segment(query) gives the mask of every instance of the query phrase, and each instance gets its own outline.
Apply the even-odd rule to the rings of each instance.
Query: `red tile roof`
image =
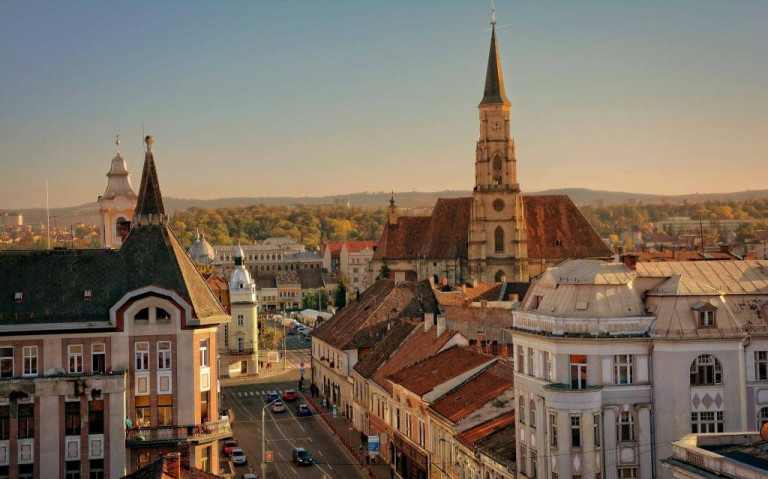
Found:
[[[514,369],[510,362],[503,360],[499,360],[456,388],[441,397],[429,407],[453,423],[457,423],[489,402],[496,399],[503,393],[514,386]]]
[[[386,224],[373,259],[414,259],[421,256],[430,259],[466,259],[468,255],[467,247],[470,215],[473,197],[456,198],[438,198],[431,216],[403,216],[398,218],[397,224]],[[570,198],[565,195],[534,195],[522,197],[526,217],[528,258],[597,258],[610,257],[612,253]]]
[[[347,241],[345,244],[348,251],[351,252],[358,252],[362,251],[366,249],[374,250],[377,245],[377,241]]]
[[[325,249],[330,249],[330,254],[332,258],[339,258],[340,253],[343,243],[344,242],[329,242],[325,244],[323,248],[323,252],[325,252]]]
[[[493,360],[493,357],[469,348],[460,346],[454,346],[401,371],[387,377],[393,384],[397,384],[418,395],[422,396],[430,392],[439,385],[451,380],[460,375]]]
[[[482,283],[477,283],[477,286],[465,285],[451,285],[447,287],[443,287],[435,289],[435,295],[440,305],[462,305],[468,302],[487,301],[499,301],[504,283],[484,282]]]
[[[515,422],[515,412],[513,411],[502,415],[465,431],[456,436],[456,440],[458,441],[470,449],[477,442],[489,435]]]
[[[407,337],[396,351],[390,355],[388,360],[381,365],[372,375],[374,381],[391,393],[393,389],[391,383],[387,380],[388,376],[396,373],[428,357],[437,353],[459,332],[452,330],[445,330],[438,338],[436,334],[437,329],[434,325],[429,331],[424,331],[423,323],[411,335]]]

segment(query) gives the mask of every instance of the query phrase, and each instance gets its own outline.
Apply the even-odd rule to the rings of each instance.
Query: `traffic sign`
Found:
[[[301,360],[300,365],[302,368],[305,366],[305,363],[302,361]]]
[[[371,455],[379,454],[380,448],[380,440],[378,435],[372,435],[368,437],[368,450]]]
[[[303,376],[305,373],[305,369],[302,368],[300,371],[300,374]]]
[[[266,452],[265,450],[265,461],[266,463],[270,463],[274,462],[274,452],[272,451],[267,450]]]

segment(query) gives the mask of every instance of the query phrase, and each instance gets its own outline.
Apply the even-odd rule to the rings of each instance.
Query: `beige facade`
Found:
[[[356,288],[360,294],[367,289],[371,283],[370,277],[373,272],[370,267],[374,252],[376,243],[372,241],[352,241],[343,243],[340,252],[340,270],[344,275],[352,288]],[[326,264],[324,255],[324,265]]]
[[[664,465],[672,474],[675,479],[709,479],[719,477],[726,477],[736,479],[763,479],[768,478],[768,454],[765,449],[765,439],[759,433],[739,432],[738,433],[702,434],[694,434],[688,435],[672,443],[672,455],[662,461]]]
[[[231,275],[229,283],[229,290],[232,321],[228,323],[220,325],[218,338],[219,346],[220,375],[232,377],[254,375],[259,373],[258,355],[259,351],[258,306],[256,286],[253,280],[243,264],[244,252],[240,248],[235,254],[235,269]]]
[[[100,225],[100,238],[102,247],[112,249],[119,248],[130,230],[137,201],[137,197],[131,185],[130,178],[126,163],[119,153],[119,146],[120,142],[118,137],[115,142],[118,150],[116,155],[112,160],[110,170],[107,174],[108,184],[104,194],[98,198]]]

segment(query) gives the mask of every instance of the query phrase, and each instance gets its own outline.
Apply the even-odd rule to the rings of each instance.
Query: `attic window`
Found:
[[[698,321],[699,327],[715,327],[715,310],[701,310],[696,313],[698,313],[699,323]]]
[[[562,242],[558,237],[555,241],[555,246],[562,246]]]
[[[575,306],[576,310],[586,310],[588,307],[588,301],[577,301]]]
[[[93,296],[93,290],[89,289],[88,289],[84,291],[83,298],[85,301],[89,301],[92,300]]]
[[[20,302],[23,300],[23,292],[15,292],[14,294],[14,298],[15,302],[19,303]]]

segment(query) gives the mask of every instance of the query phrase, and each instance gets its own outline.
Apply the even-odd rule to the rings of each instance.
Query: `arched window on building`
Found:
[[[505,282],[505,277],[506,279],[505,273],[501,270],[499,270],[495,275],[495,282],[499,283],[501,282]]]
[[[495,247],[495,253],[503,253],[505,249],[504,242],[504,231],[501,226],[497,226],[494,233]]]
[[[493,171],[493,185],[496,186],[501,185],[502,181],[502,158],[498,155],[494,157],[492,165]]]
[[[690,386],[705,386],[718,385],[722,384],[722,367],[720,362],[714,355],[708,354],[703,354],[696,358],[692,363],[690,369]]]
[[[523,397],[522,394],[519,398],[518,417],[520,418],[520,422],[524,424],[525,422],[525,408],[526,408],[524,395]]]
[[[617,437],[620,442],[634,442],[636,437],[635,432],[635,423],[633,415],[629,412],[625,411],[620,413],[617,419]]]
[[[768,407],[763,407],[759,410],[758,415],[758,429],[763,428],[761,427],[767,423],[768,423]]]

